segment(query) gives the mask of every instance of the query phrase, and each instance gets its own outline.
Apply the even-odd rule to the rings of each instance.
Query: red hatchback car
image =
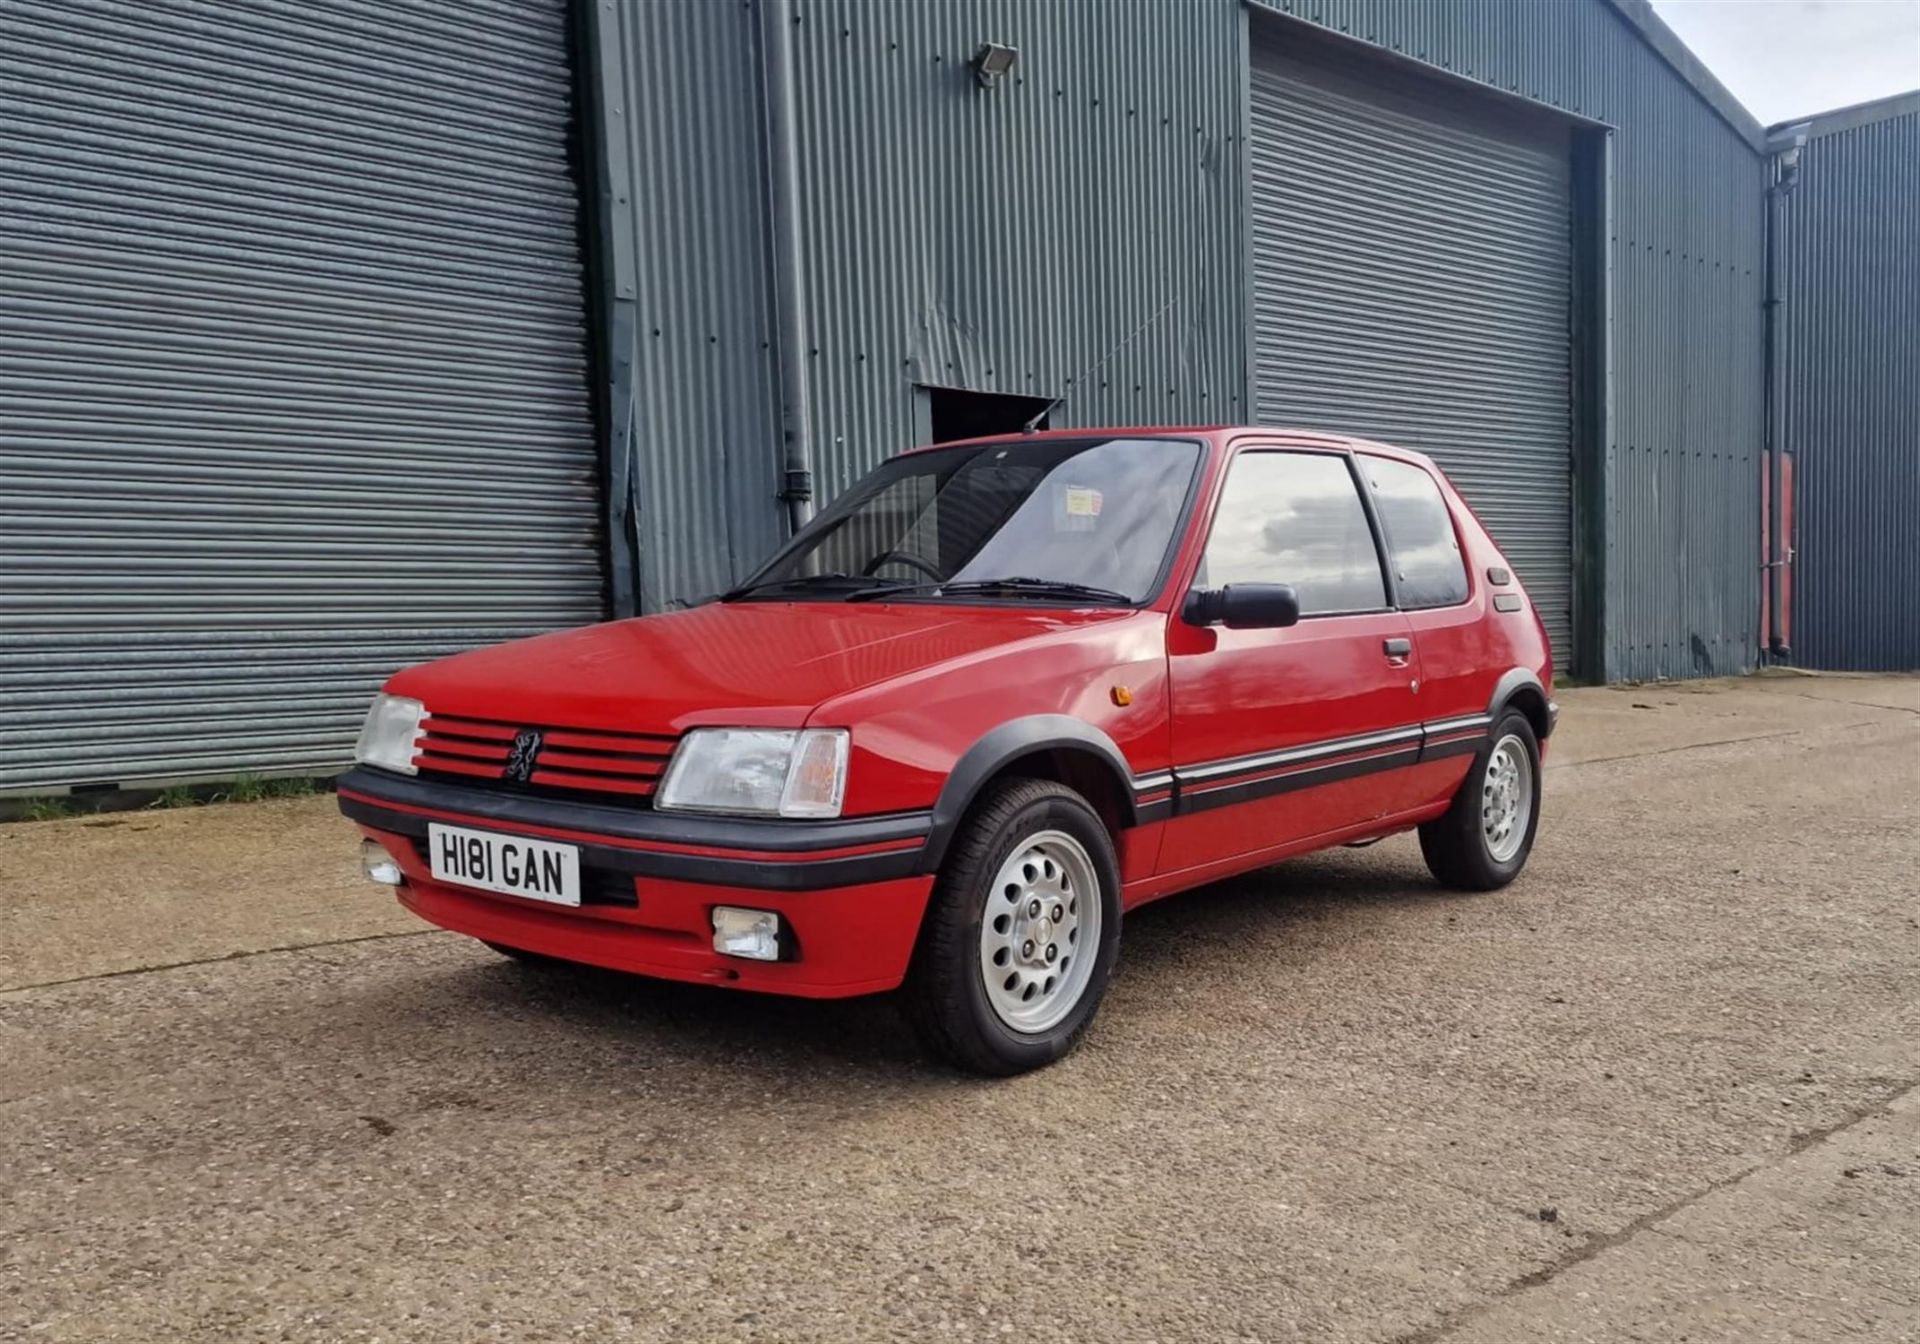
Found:
[[[1303,852],[1417,828],[1429,868],[1444,885],[1485,890],[1508,883],[1526,862],[1539,816],[1541,750],[1555,723],[1547,636],[1506,561],[1455,490],[1425,457],[1376,443],[1319,434],[1243,429],[1059,431],[941,445],[890,459],[835,502],[749,581],[706,605],[481,649],[399,672],[376,699],[338,798],[365,833],[365,868],[419,916],[508,953],[783,994],[828,997],[896,990],[929,1047],[964,1068],[1007,1074],[1046,1064],[1069,1050],[1093,1017],[1115,965],[1123,912],[1147,901]]]

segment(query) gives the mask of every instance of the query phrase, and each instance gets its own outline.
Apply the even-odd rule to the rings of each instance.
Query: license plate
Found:
[[[430,871],[436,880],[491,892],[569,906],[581,905],[579,854],[577,846],[429,823],[428,840]]]

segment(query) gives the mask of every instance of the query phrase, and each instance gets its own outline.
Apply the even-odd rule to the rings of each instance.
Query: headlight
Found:
[[[655,809],[806,818],[830,818],[839,816],[844,793],[849,734],[844,730],[781,730],[732,728],[692,730],[681,740],[654,802]]]
[[[419,700],[380,693],[376,696],[367,716],[355,750],[355,760],[360,763],[411,775],[418,772],[413,760],[425,707]]]

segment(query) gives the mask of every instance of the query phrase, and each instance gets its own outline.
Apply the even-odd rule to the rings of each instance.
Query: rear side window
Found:
[[[1386,606],[1383,574],[1373,534],[1345,456],[1262,451],[1240,453],[1232,463],[1217,510],[1197,584],[1215,589],[1233,583],[1286,583],[1295,586],[1302,615],[1378,610]]]
[[[1382,458],[1362,457],[1360,462],[1369,479],[1384,528],[1402,607],[1413,609],[1455,605],[1468,599],[1467,574],[1450,512],[1434,478],[1419,466]]]

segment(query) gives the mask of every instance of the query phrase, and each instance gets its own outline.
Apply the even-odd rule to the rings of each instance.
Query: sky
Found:
[[[1813,113],[1920,88],[1920,0],[1651,0],[1656,12],[1750,112],[1769,125]]]

